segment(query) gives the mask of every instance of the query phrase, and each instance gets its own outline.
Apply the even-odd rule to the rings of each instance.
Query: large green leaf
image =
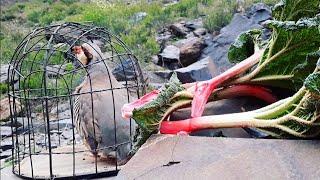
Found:
[[[257,29],[253,29],[245,32],[239,35],[238,37],[235,41],[230,47],[228,53],[228,58],[230,62],[235,63],[239,62],[251,56],[255,52],[255,48],[261,46],[259,45],[261,41],[259,38],[261,34],[261,30]]]
[[[296,21],[302,18],[307,17],[313,17],[317,14],[320,13],[320,1],[318,0],[281,0],[279,3],[274,6],[273,11],[273,16],[276,20],[283,21]]]
[[[317,62],[317,58],[307,58],[311,54],[319,50],[320,36],[319,30],[320,20],[320,14],[313,18],[303,19],[296,22],[292,21],[270,21],[266,24],[273,29],[273,35],[265,56],[260,61],[258,71],[251,79],[252,82],[290,88],[300,88],[307,75],[311,74],[314,70]]]
[[[307,77],[305,81],[304,85],[310,92],[319,96],[320,94],[320,73],[318,72],[316,72],[312,74]]]

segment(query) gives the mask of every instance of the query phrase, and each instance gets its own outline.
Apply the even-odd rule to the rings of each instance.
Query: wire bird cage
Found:
[[[12,151],[13,161],[13,173],[21,177],[37,179],[78,178],[103,177],[116,175],[121,166],[118,161],[110,162],[102,160],[96,153],[100,150],[107,149],[117,153],[121,146],[132,146],[131,136],[124,141],[119,142],[117,124],[124,119],[118,119],[120,113],[119,92],[125,96],[125,104],[144,94],[145,88],[145,82],[140,68],[137,59],[120,39],[104,28],[75,23],[65,23],[36,29],[24,38],[15,51],[10,64],[9,75],[9,91],[11,118],[12,124],[18,122],[22,123],[22,128],[12,127],[13,135],[12,139],[14,147]],[[85,124],[94,128],[93,138],[96,138],[97,127],[93,122],[98,113],[108,114],[111,119],[102,119],[113,126],[108,132],[112,143],[107,146],[95,146],[93,150],[84,145],[84,140],[75,127],[76,123],[75,101],[83,95],[82,101],[87,101],[79,107],[78,111],[84,111],[89,114],[87,118],[92,122]],[[89,44],[100,57],[96,61],[85,64],[78,59],[73,51],[76,46],[80,47],[85,43]],[[97,107],[96,101],[101,100],[101,96],[109,96],[109,101],[104,102],[103,107]],[[130,127],[126,128],[130,136],[134,134],[134,123],[130,121]],[[83,91],[76,91],[83,85],[88,86]],[[92,68],[99,64],[98,70]],[[102,68],[103,74],[98,75]],[[79,117],[84,115],[78,112]],[[18,112],[19,106],[22,111]],[[99,50],[94,49],[99,46]]]

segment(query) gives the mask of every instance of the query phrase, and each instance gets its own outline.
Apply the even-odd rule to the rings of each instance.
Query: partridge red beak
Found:
[[[75,46],[72,48],[72,52],[75,54],[77,54],[81,53],[82,49],[82,47],[80,46]]]

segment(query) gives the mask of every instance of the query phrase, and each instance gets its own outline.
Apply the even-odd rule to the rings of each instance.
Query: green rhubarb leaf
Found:
[[[318,52],[309,53],[306,58],[306,62],[305,60],[304,63],[300,64],[299,65],[295,67],[293,74],[294,74],[294,78],[293,78],[296,82],[299,81],[298,84],[303,84],[305,80],[305,77],[308,77],[309,73],[314,71],[315,67],[315,63],[317,62],[320,57],[320,51],[316,51]]]
[[[164,87],[159,94],[156,99],[155,99],[144,106],[137,109],[134,109],[132,118],[137,122],[137,124],[145,130],[149,132],[152,132],[159,129],[159,124],[163,116],[170,107],[172,103],[171,99],[177,92],[185,90],[181,83],[177,77],[176,73],[174,73],[171,77],[169,81]]]
[[[261,39],[259,38],[261,34],[261,30],[257,29],[253,29],[245,32],[239,35],[237,39],[235,41],[230,47],[228,53],[228,58],[230,62],[234,63],[238,63],[254,54],[255,50],[255,48],[260,46]]]
[[[315,72],[317,73],[310,74],[306,79],[304,83],[304,85],[307,89],[309,91],[314,94],[319,95],[320,95],[320,74],[319,72]]]
[[[272,39],[263,58],[261,58],[257,72],[251,80],[251,81],[255,83],[282,87],[297,90],[303,85],[303,80],[314,71],[318,59],[307,57],[311,54],[318,51],[320,42],[320,35],[319,31],[320,19],[320,15],[315,16],[317,17],[306,19],[302,19],[296,22],[292,21],[268,21],[267,25],[273,29]]]
[[[275,19],[281,21],[296,21],[302,18],[307,17],[313,17],[317,14],[320,13],[320,7],[319,9],[320,1],[318,0],[282,0],[277,4],[275,5],[272,12]]]

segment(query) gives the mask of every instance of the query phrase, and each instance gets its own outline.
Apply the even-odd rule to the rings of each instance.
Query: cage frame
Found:
[[[16,127],[11,127],[13,148],[12,149],[12,158],[13,160],[12,171],[16,176],[27,179],[47,179],[92,178],[116,176],[119,170],[118,164],[116,161],[114,170],[98,172],[98,166],[97,157],[95,157],[95,172],[91,173],[75,174],[75,152],[75,137],[75,129],[72,103],[70,96],[82,95],[73,93],[73,89],[68,88],[68,94],[56,96],[49,96],[47,84],[47,71],[48,62],[52,55],[52,51],[57,51],[57,48],[53,49],[53,45],[58,43],[53,41],[59,41],[60,37],[68,47],[66,51],[62,52],[65,56],[63,62],[74,61],[80,61],[70,53],[72,47],[76,45],[79,41],[82,42],[82,38],[90,39],[90,35],[97,36],[100,38],[107,38],[91,32],[96,30],[103,33],[108,36],[107,42],[111,46],[112,52],[112,56],[105,59],[100,56],[102,60],[96,63],[102,63],[106,66],[106,61],[123,55],[113,51],[116,49],[111,45],[111,41],[110,37],[114,38],[120,47],[124,49],[124,56],[129,56],[134,69],[135,77],[134,81],[136,84],[132,87],[128,84],[129,80],[125,78],[125,86],[121,87],[127,89],[128,102],[130,101],[129,96],[129,88],[137,88],[137,96],[138,98],[145,93],[146,89],[146,79],[145,79],[137,58],[119,37],[113,34],[105,28],[92,25],[72,22],[58,24],[36,28],[26,36],[16,48],[9,64],[8,75],[8,96],[10,104],[10,119],[12,124],[17,123],[17,107],[16,100],[25,101],[25,105],[20,103],[21,110],[25,106],[27,117],[27,121],[23,120],[22,129],[24,141],[24,146],[26,142],[25,137],[26,131],[28,136],[29,154],[25,152],[25,146],[22,160],[20,160],[20,146],[19,138],[22,134],[16,133],[20,130]],[[53,148],[51,142],[51,133],[48,101],[52,99],[58,99],[61,98],[68,98],[70,104],[73,139],[72,145],[73,147],[73,171],[71,176],[59,176],[53,173],[52,152]],[[40,127],[34,127],[32,114],[29,101],[35,101],[40,99],[46,103],[42,112],[45,115],[44,119],[47,132],[49,164],[49,176],[39,177],[34,174],[34,169],[31,157],[42,153],[40,152],[31,152],[31,141],[33,132],[33,145],[35,150],[35,142],[34,135],[35,129]],[[26,79],[30,76],[36,58],[41,50],[45,50],[46,53],[43,66],[44,67],[42,80],[44,87],[41,86],[41,93],[44,88],[44,96],[38,97],[27,98],[25,94],[29,94],[30,89],[22,88],[23,92],[21,92],[21,78],[24,79],[24,86]],[[30,73],[25,77],[21,72],[21,66],[27,54],[34,50],[37,51],[32,63]],[[60,29],[73,27],[76,30],[85,31],[77,38],[58,33]],[[21,173],[20,166],[21,161],[28,157],[29,155],[30,161],[31,177]],[[47,40],[47,48],[44,44],[40,49],[35,50],[35,46],[45,37]],[[40,40],[35,43],[27,50],[30,41],[36,36],[43,36]],[[114,121],[114,128],[116,129],[115,108],[115,98],[113,97]],[[93,113],[93,103],[92,94],[100,92],[90,89],[92,106]],[[123,144],[117,144],[116,130],[115,131],[115,147],[116,149]],[[123,59],[119,58],[122,70],[125,75]],[[79,67],[86,71],[87,77],[89,73],[87,69],[90,65],[83,66]],[[102,91],[111,91],[113,95],[114,89],[110,80],[111,89],[105,89]],[[19,88],[17,92],[15,85],[17,80],[19,83]],[[130,122],[130,137],[133,137],[131,126],[131,119]],[[57,115],[58,129],[59,132],[59,115]],[[107,68],[109,77],[112,72]],[[17,95],[24,92],[24,97]],[[60,65],[58,72],[59,72],[63,64]],[[57,78],[56,80],[56,92],[57,90]],[[27,123],[27,127],[25,131],[25,123]],[[22,56],[20,59],[15,57],[20,57],[22,52]],[[60,134],[59,136],[59,146],[60,144]],[[51,32],[52,28],[56,30]],[[18,75],[18,80],[15,79]],[[132,143],[131,141],[125,143]],[[91,86],[91,80],[89,76]],[[75,73],[71,71],[70,73]],[[58,111],[58,102],[57,109]]]

